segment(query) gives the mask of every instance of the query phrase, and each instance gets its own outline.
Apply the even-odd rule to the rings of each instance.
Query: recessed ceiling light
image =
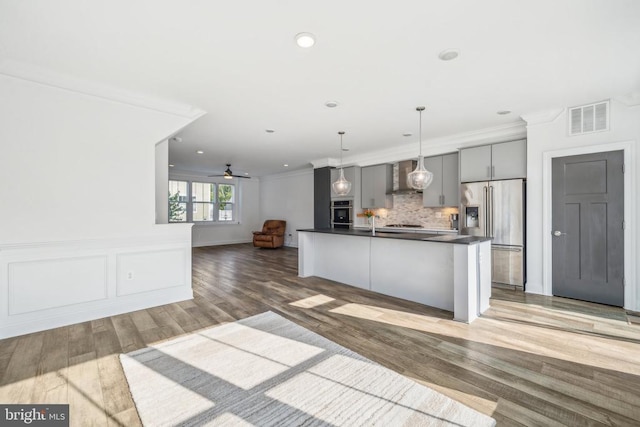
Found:
[[[455,59],[459,56],[460,52],[456,49],[447,49],[443,51],[437,56],[442,60],[445,61],[449,61]]]
[[[295,41],[298,46],[302,48],[308,48],[312,47],[315,43],[315,37],[313,34],[306,32],[302,32],[295,35]]]
[[[273,129],[266,129],[265,131],[268,133],[273,133],[276,131]]]
[[[327,101],[325,104],[326,107],[330,108],[334,108],[338,106],[339,105],[337,101]]]
[[[244,175],[249,175],[249,173],[247,172],[245,172]]]
[[[410,132],[406,132],[402,134],[402,136],[407,137],[414,135]]]
[[[199,154],[204,154],[204,151],[200,150],[197,150],[196,153]]]
[[[282,165],[285,167],[286,167],[290,166],[287,164]]]
[[[174,164],[170,164],[167,166],[171,167],[174,167]]]
[[[509,110],[501,110],[496,112],[498,113],[496,114],[501,115],[507,115],[511,113],[511,111]]]

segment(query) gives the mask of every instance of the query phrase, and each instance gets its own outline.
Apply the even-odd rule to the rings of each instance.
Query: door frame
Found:
[[[542,172],[543,188],[543,211],[542,224],[543,234],[542,239],[543,255],[542,264],[543,291],[544,295],[552,295],[552,216],[552,158],[622,150],[624,154],[625,171],[624,176],[624,219],[625,223],[624,238],[624,309],[639,310],[636,306],[637,288],[636,281],[635,252],[637,236],[635,218],[637,199],[635,186],[636,180],[635,141],[624,141],[602,144],[576,147],[564,149],[547,151],[543,152],[543,168]]]

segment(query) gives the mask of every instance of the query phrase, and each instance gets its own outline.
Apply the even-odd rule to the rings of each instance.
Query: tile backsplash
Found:
[[[401,194],[393,195],[393,209],[374,209],[379,219],[376,219],[376,226],[382,226],[389,224],[419,224],[426,228],[443,229],[447,229],[451,228],[450,218],[449,214],[458,213],[458,208],[453,207],[441,208],[427,208],[423,207],[423,198],[421,193],[416,194]],[[362,218],[364,224],[366,224],[366,218]]]

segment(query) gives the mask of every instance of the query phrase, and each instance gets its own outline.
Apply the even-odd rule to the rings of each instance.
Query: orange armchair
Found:
[[[253,232],[253,243],[254,247],[271,248],[276,248],[284,246],[284,236],[286,225],[286,221],[282,220],[266,220],[263,225],[262,231],[257,231]]]

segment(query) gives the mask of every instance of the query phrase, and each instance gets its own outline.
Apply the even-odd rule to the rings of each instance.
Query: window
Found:
[[[235,191],[235,185],[204,182],[169,180],[169,222],[196,222],[200,223],[209,222],[230,223],[237,222]]]
[[[187,194],[188,185],[188,181],[169,181],[169,222],[187,222],[187,212],[188,192]]]
[[[214,217],[215,188],[216,184],[210,183],[193,182],[191,186],[192,190],[193,212],[193,221],[213,221]]]
[[[234,212],[234,185],[226,184],[218,184],[218,221],[233,221],[234,219],[233,210]]]

